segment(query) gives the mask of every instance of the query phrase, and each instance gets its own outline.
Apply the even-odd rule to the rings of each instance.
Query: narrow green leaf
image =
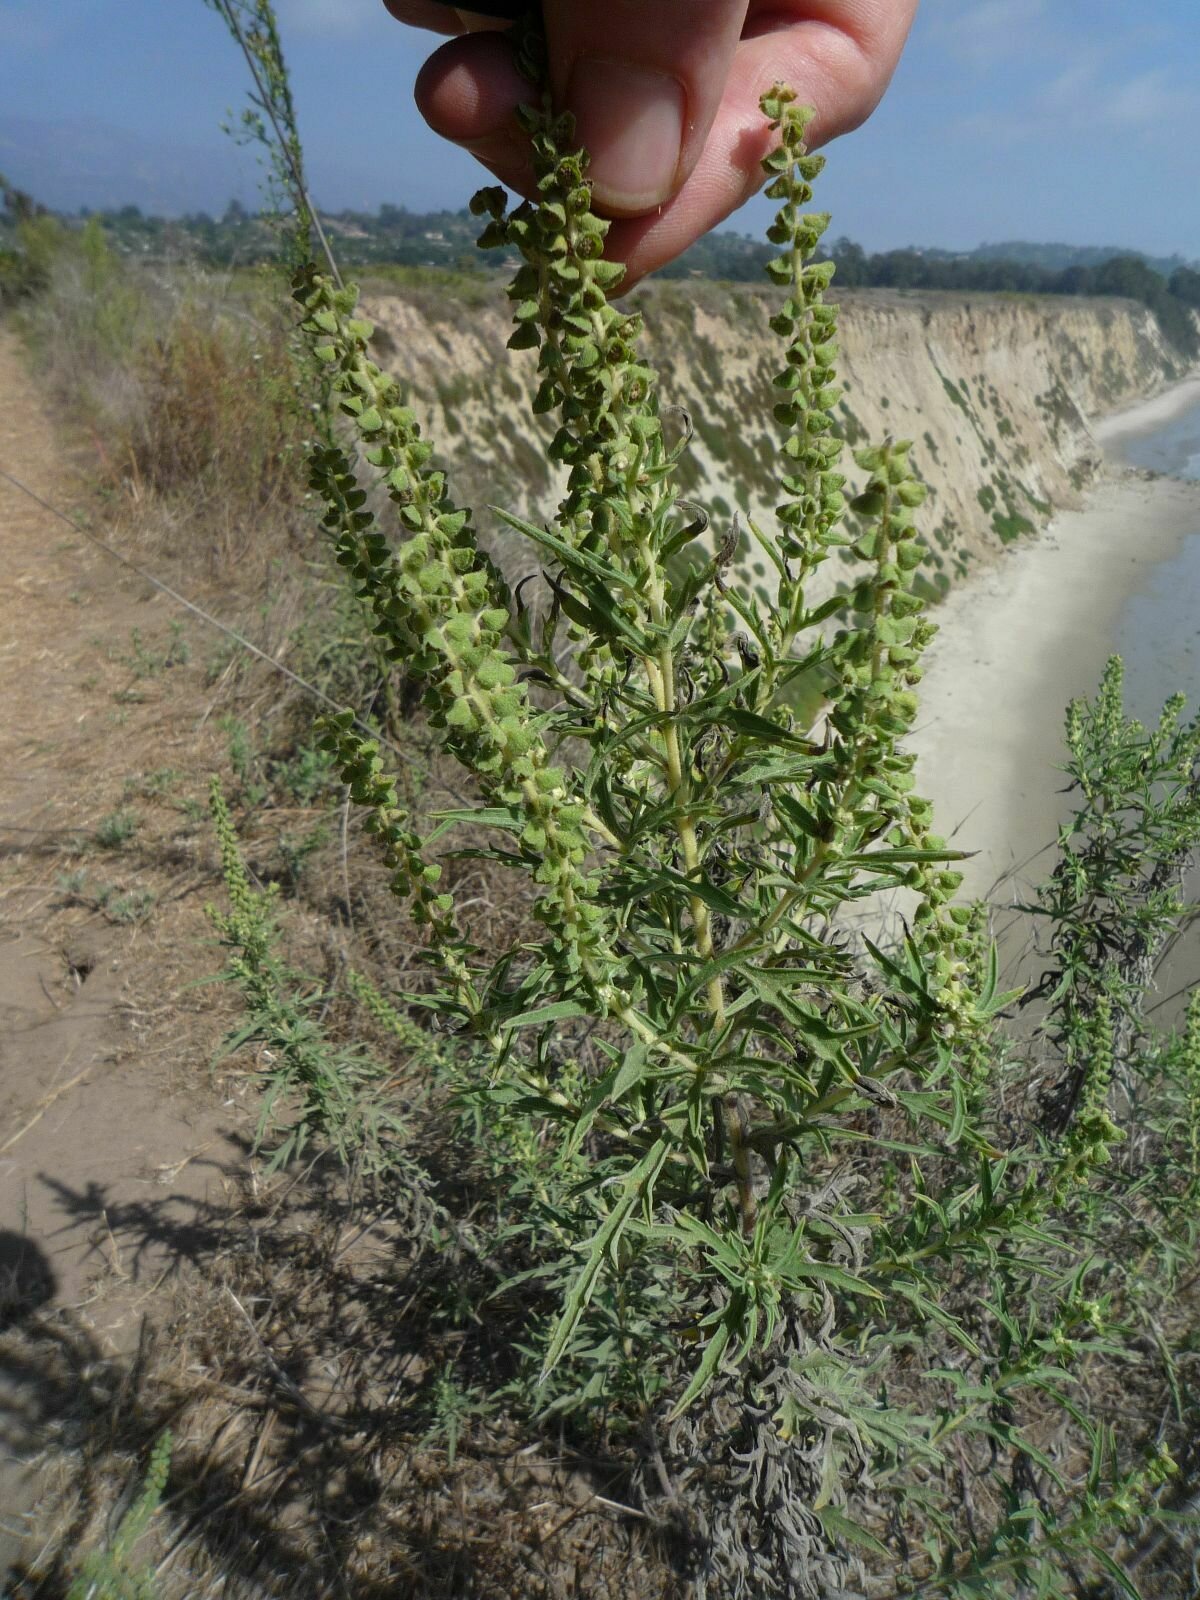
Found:
[[[572,546],[547,529],[528,522],[512,513],[494,505],[487,508],[517,532],[555,553],[567,571],[583,569],[620,589],[630,590],[633,586],[628,576],[591,553]]]
[[[886,870],[893,865],[930,864],[970,859],[972,852],[921,849],[913,847],[881,848],[849,855],[844,858],[848,866],[864,867],[876,871]]]
[[[1099,1543],[1093,1543],[1088,1545],[1088,1553],[1107,1574],[1129,1600],[1143,1600],[1142,1592],[1138,1588],[1128,1574]]]
[[[743,1292],[735,1292],[721,1320],[706,1347],[699,1366],[685,1392],[669,1415],[668,1422],[679,1420],[708,1385],[715,1373],[732,1336],[741,1325],[745,1317],[746,1297]]]
[[[726,723],[737,732],[762,744],[775,745],[812,752],[816,751],[812,741],[755,713],[731,706],[725,716]]]
[[[794,797],[781,788],[772,795],[772,803],[778,813],[797,827],[810,838],[818,841],[822,835],[822,820]]]
[[[646,1076],[651,1066],[649,1047],[645,1042],[639,1042],[626,1052],[618,1066],[603,1075],[593,1086],[584,1100],[581,1112],[572,1130],[565,1149],[566,1156],[570,1157],[579,1150],[593,1125],[597,1114],[607,1102],[621,1103]]]
[[[834,1506],[827,1504],[817,1509],[817,1514],[827,1537],[856,1545],[877,1555],[890,1558],[891,1554],[887,1547],[871,1534],[850,1519]]]
[[[882,1303],[885,1297],[880,1291],[844,1269],[827,1263],[809,1261],[787,1266],[787,1276],[802,1281],[811,1279],[827,1283],[851,1293]]]
[[[888,1280],[888,1290],[902,1295],[925,1317],[942,1327],[953,1339],[974,1356],[981,1357],[982,1351],[975,1341],[958,1322],[913,1286],[897,1278]]]
[[[605,1260],[620,1236],[640,1200],[652,1194],[655,1181],[667,1159],[670,1149],[669,1141],[659,1139],[626,1177],[618,1198],[591,1242],[583,1266],[572,1283],[550,1341],[543,1363],[542,1382],[559,1362],[590,1299]]]
[[[519,833],[524,826],[526,819],[515,807],[481,807],[477,809],[466,807],[448,811],[436,812],[437,827],[422,840],[425,846],[432,845],[456,826],[466,824],[495,828]]]
[[[822,603],[808,611],[804,615],[803,627],[808,628],[818,625],[829,617],[843,611],[846,606],[846,595],[840,593],[832,596]]]
[[[752,519],[747,518],[747,524],[752,536],[783,579],[788,580],[790,576],[787,567],[780,554],[776,541],[765,534]]]
[[[515,1030],[591,1014],[588,1008],[575,1001],[561,1001],[532,1009],[506,1021],[506,1027]]]
[[[642,872],[615,885],[611,897],[612,904],[621,905],[637,900],[644,900],[657,891],[669,890],[674,894],[690,898],[694,896],[719,914],[737,918],[744,914],[744,907],[735,898],[704,879],[692,879],[664,868],[654,873]]]

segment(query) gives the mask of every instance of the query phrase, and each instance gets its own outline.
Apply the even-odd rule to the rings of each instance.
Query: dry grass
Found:
[[[202,528],[211,566],[222,574],[253,572],[270,555],[297,538],[311,543],[311,530],[302,519],[303,456],[312,420],[304,414],[285,330],[274,320],[248,325],[208,319],[202,307],[189,306],[180,311],[166,337],[147,350],[140,376],[142,402],[122,441],[129,466],[129,491],[139,499],[151,496],[171,506],[176,524]]]
[[[56,629],[84,628],[80,641],[54,640],[62,719],[43,728],[54,789],[71,789],[70,817],[7,860],[3,886],[41,941],[68,954],[96,930],[123,963],[111,1095],[137,1079],[181,1115],[186,1131],[157,1158],[170,1183],[131,1200],[81,1186],[64,1193],[74,1227],[96,1242],[84,1298],[51,1306],[38,1288],[38,1258],[3,1260],[1,1355],[16,1401],[3,1418],[6,1445],[34,1461],[42,1494],[23,1563],[9,1578],[10,1600],[62,1600],[81,1552],[110,1535],[164,1424],[178,1439],[166,1502],[146,1549],[159,1564],[162,1594],[411,1596],[413,1600],[668,1596],[676,1590],[660,1534],[622,1504],[623,1468],[576,1454],[558,1437],[515,1436],[508,1425],[467,1414],[454,1449],[429,1430],[430,1363],[454,1370],[457,1336],[428,1322],[424,1225],[403,1194],[375,1192],[324,1164],[268,1180],[251,1146],[266,1062],[251,1050],[211,1067],[237,1016],[233,992],[205,985],[220,963],[202,905],[222,892],[202,797],[209,772],[223,772],[256,879],[281,885],[287,958],[327,990],[321,1013],[332,1035],[361,1024],[342,992],[347,967],[420,989],[419,939],[390,892],[372,842],[312,755],[308,698],[190,618],[174,625],[165,604],[78,542],[86,575]],[[68,260],[24,323],[50,393],[78,425],[85,513],[106,539],[244,630],[270,654],[361,709],[382,698],[362,627],[304,512],[299,444],[304,432],[284,329],[227,286],[166,279],[98,285],[94,267]],[[446,864],[484,949],[539,936],[513,878],[499,867],[467,857]],[[465,800],[451,766],[435,759],[402,683],[395,684],[392,729],[408,797],[423,814]],[[136,1346],[116,1354],[99,1325],[116,1311]],[[400,1103],[420,1092],[401,1053],[393,1087]],[[179,1211],[175,1180],[201,1175],[203,1192]],[[94,309],[104,293],[111,338]],[[28,692],[45,694],[45,661]],[[129,834],[105,819],[135,818]]]
[[[190,575],[235,581],[242,595],[262,593],[272,561],[314,553],[315,532],[306,508],[305,450],[313,428],[306,378],[296,362],[287,312],[279,303],[277,285],[177,268],[119,263],[92,232],[68,236],[51,267],[46,291],[21,310],[20,322],[43,388],[89,442],[97,485],[109,501],[107,521],[143,553],[169,558],[184,546]]]

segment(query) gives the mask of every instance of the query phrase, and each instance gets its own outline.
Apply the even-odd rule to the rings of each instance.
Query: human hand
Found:
[[[759,109],[760,96],[781,81],[817,111],[808,138],[816,146],[859,125],[874,109],[889,82],[913,19],[918,0],[604,0],[542,0],[555,105],[575,113],[578,141],[589,149],[595,205],[614,220],[606,253],[628,264],[624,287],[675,257],[756,193],[771,139]],[[434,52],[417,78],[416,103],[434,131],[470,150],[506,186],[529,196],[533,181],[525,139],[512,114],[529,93],[500,31],[507,23],[428,0],[383,0],[400,21],[457,36]],[[507,0],[486,0],[498,10],[508,10]]]

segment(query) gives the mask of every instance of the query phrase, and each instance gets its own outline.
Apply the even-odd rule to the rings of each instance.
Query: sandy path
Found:
[[[39,1377],[39,1351],[69,1341],[85,1361],[132,1347],[156,1286],[218,1226],[241,1152],[227,1130],[242,1119],[222,1110],[206,1077],[214,1030],[186,987],[215,964],[198,902],[215,889],[202,811],[147,805],[139,788],[146,771],[196,763],[199,670],[140,680],[125,654],[134,628],[149,642],[169,623],[151,592],[0,477],[0,980],[0,1592],[34,1490],[22,1468],[61,1424],[52,1383]],[[0,329],[0,465],[59,506],[70,493],[52,425],[10,336]],[[123,809],[138,820],[127,848],[103,850],[95,840],[101,819]]]

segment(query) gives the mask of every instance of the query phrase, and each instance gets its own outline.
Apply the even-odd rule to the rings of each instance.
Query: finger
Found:
[[[791,4],[757,0],[744,24],[744,40],[734,51],[729,75],[738,82],[727,82],[718,115],[722,121],[750,106],[751,121],[760,125],[757,96],[778,81],[790,82],[805,100],[818,103],[817,139],[822,142],[859,124],[878,101],[897,61],[915,12],[917,0],[791,0]],[[444,56],[445,47],[429,59],[418,81],[418,104],[434,130],[456,142],[480,141],[496,133],[529,94],[529,86],[514,69],[511,53],[497,51],[492,40],[464,43],[462,55]],[[449,11],[430,0],[384,0],[390,12],[404,19]],[[757,66],[759,79],[748,85],[742,80]],[[467,79],[473,73],[479,80],[468,92]]]
[[[382,0],[385,7],[398,21],[436,33],[458,35],[466,32],[502,30],[511,25],[508,20],[476,13],[464,8],[438,3],[434,0]]]
[[[856,127],[871,113],[888,84],[915,11],[916,0],[805,0],[806,18],[751,17],[736,53],[723,98],[701,158],[681,190],[654,215],[615,221],[607,240],[607,254],[627,264],[627,286],[671,260],[755,194],[763,181],[761,162],[773,143],[759,106],[760,97],[779,81],[795,89],[800,102],[816,108],[808,139],[813,147]]]
[[[465,32],[503,32],[512,27],[512,17],[475,12],[462,7],[456,7],[455,11]]]
[[[464,147],[481,161],[501,182],[523,194],[532,195],[535,183],[527,135],[520,129],[514,114],[516,106],[529,98],[529,84],[517,70],[510,44],[496,33],[459,38],[440,46],[423,66],[416,80],[415,97],[419,109],[434,131]]]
[[[735,74],[739,82],[728,86],[759,118],[758,99],[779,82],[794,88],[801,104],[813,105],[817,114],[809,132],[809,143],[820,144],[860,126],[876,107],[892,77],[912,25],[919,0],[794,0],[781,6],[771,0],[755,0],[747,18]]]
[[[747,0],[608,0],[604,6],[572,0],[543,0],[551,83],[557,105],[575,114],[578,140],[591,154],[589,173],[598,207],[615,216],[640,213],[662,204],[682,186],[700,157],[715,116],[745,18]]]
[[[626,287],[670,260],[745,202],[762,185],[760,162],[772,143],[757,101],[778,80],[794,86],[801,101],[817,108],[809,139],[815,146],[858,125],[873,109],[887,85],[912,22],[917,0],[800,0],[794,10],[757,10],[748,18],[705,149],[682,188],[653,215],[615,221],[608,242],[608,255],[628,263]],[[437,51],[418,78],[417,101],[434,130],[470,149],[504,184],[530,194],[532,178],[521,137],[513,133],[512,110],[529,92],[503,39],[464,38]]]
[[[457,34],[464,31],[462,22],[452,7],[436,3],[432,0],[383,0],[384,8],[398,21],[433,32],[445,34]]]
[[[436,133],[470,149],[495,144],[505,147],[517,139],[527,148],[529,139],[520,132],[515,116],[516,107],[530,98],[530,85],[517,69],[511,45],[500,33],[488,32],[455,39],[438,47],[423,65],[414,84],[414,97],[419,110]]]

